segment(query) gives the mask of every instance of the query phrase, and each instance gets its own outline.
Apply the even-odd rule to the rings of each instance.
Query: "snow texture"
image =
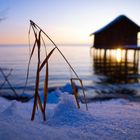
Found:
[[[8,101],[0,97],[0,140],[99,140],[140,140],[140,103],[136,102],[131,102],[125,99],[119,99],[101,102],[95,102],[88,104],[89,109],[87,112],[84,104],[81,104],[81,109],[77,109],[76,103],[73,94],[63,93],[57,90],[49,94],[49,97],[46,110],[47,120],[46,122],[43,122],[41,114],[39,111],[37,111],[34,122],[30,121],[31,114],[33,102],[31,101],[27,103],[22,103],[15,101]]]

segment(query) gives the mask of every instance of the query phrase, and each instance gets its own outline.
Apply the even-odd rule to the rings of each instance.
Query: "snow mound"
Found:
[[[59,89],[56,90],[48,94],[48,96],[47,103],[54,104],[58,103],[59,102],[59,98],[62,93]]]
[[[82,108],[80,109],[77,108],[75,98],[74,100],[74,96],[66,93],[60,96],[60,100],[59,102],[54,109],[54,114],[53,112],[52,118],[51,116],[47,123],[48,124],[52,126],[52,125],[59,126],[65,125],[74,126],[85,125],[83,124],[88,123],[88,121],[91,121],[91,117],[92,118],[88,112],[83,110]],[[85,121],[86,119],[87,121]]]
[[[73,93],[72,87],[70,83],[68,83],[63,87],[59,89],[63,92],[66,92],[70,94],[74,94]]]
[[[66,93],[69,94],[73,94],[73,92],[71,84],[67,83],[64,87],[58,88],[57,89],[53,91],[48,93],[47,99],[47,103],[52,104],[56,104],[60,101],[60,97],[61,95]],[[39,94],[41,101],[42,102],[44,102],[44,91],[40,91]],[[22,97],[26,97],[30,98],[33,96],[29,95],[29,96],[25,94],[22,94]],[[35,100],[33,99],[30,101],[32,102]]]
[[[49,93],[48,94],[47,99],[47,103],[52,104],[57,104],[59,102],[59,98],[61,94],[64,94],[58,89],[56,89],[56,90]],[[44,93],[42,90],[40,93],[39,91],[39,95],[42,103],[43,101],[44,103]],[[34,99],[31,100],[34,101]]]

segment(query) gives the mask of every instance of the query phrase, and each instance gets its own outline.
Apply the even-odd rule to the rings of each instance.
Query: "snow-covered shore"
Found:
[[[81,108],[79,111],[76,107],[75,102],[73,95],[65,93],[60,94],[57,90],[49,97],[51,102],[47,103],[47,107],[46,111],[47,121],[43,123],[41,114],[38,110],[35,117],[35,121],[31,122],[30,120],[33,102],[31,101],[26,103],[22,103],[15,101],[10,101],[3,99],[5,98],[0,98],[0,140],[99,140],[127,140],[140,140],[140,103],[134,102],[130,102],[124,99],[118,99],[101,102],[94,102],[88,104],[89,109],[87,112],[84,104],[81,104]],[[54,99],[54,94],[59,94],[59,98]]]

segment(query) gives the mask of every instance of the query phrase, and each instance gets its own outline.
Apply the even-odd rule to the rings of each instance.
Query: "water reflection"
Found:
[[[138,83],[139,81],[139,72],[138,68],[139,62],[139,51],[137,50],[126,50],[116,49],[111,50],[107,49],[94,49],[93,59],[94,71],[95,74],[104,76],[106,77],[102,79],[102,82],[111,83]]]
[[[123,49],[117,48],[119,49],[92,49],[93,67],[93,71],[95,76],[96,74],[99,78],[99,82],[96,83],[97,88],[98,87],[103,87],[96,90],[95,91],[99,96],[100,97],[104,99],[107,97],[107,99],[114,98],[118,98],[123,97],[127,98],[132,97],[131,99],[135,97],[137,98],[136,94],[137,96],[139,93],[139,91],[132,86],[132,85],[140,82],[139,63],[139,50],[135,50]]]
[[[116,54],[116,58],[117,62],[121,62],[122,56],[122,51],[119,47],[116,51],[117,51]]]

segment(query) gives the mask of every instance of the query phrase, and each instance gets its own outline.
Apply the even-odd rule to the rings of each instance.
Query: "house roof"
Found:
[[[102,28],[91,34],[89,35],[94,35],[100,33],[109,29],[113,26],[117,24],[122,21],[125,21],[126,23],[126,21],[131,24],[132,24],[133,28],[134,27],[139,31],[140,31],[140,27],[134,22],[128,18],[128,17],[124,15],[121,15],[116,18],[111,22]]]

